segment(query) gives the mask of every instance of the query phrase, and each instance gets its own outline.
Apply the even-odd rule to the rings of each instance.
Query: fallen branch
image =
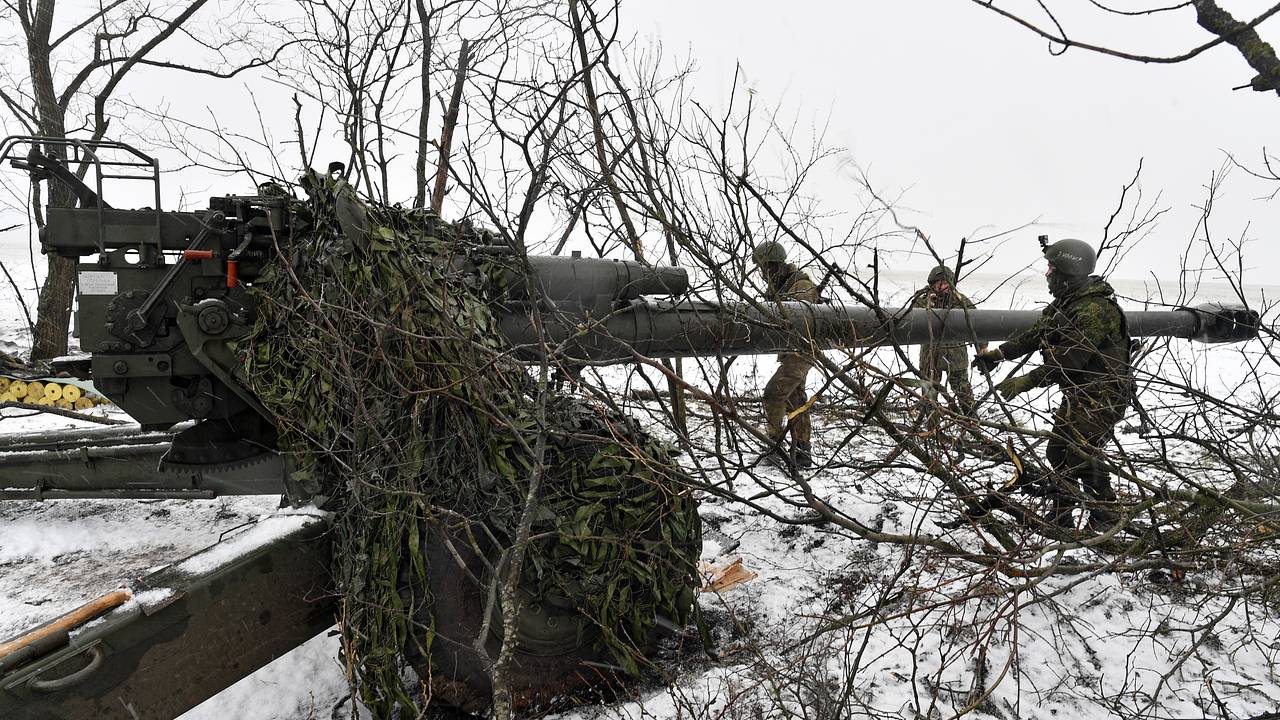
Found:
[[[75,419],[106,425],[128,425],[131,421],[89,415],[54,407],[22,402],[9,402],[0,407],[7,408],[16,408],[49,413]]]

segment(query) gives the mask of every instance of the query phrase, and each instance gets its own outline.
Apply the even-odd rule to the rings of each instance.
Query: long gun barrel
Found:
[[[655,358],[714,355],[746,355],[797,351],[811,343],[814,349],[875,345],[1002,341],[1032,326],[1042,315],[1035,311],[985,310],[909,310],[894,312],[861,306],[784,303],[761,309],[746,303],[637,302],[596,320],[589,316],[559,313],[541,318],[547,346],[564,345],[564,358],[596,362],[624,362],[638,355]],[[1132,311],[1127,313],[1129,331],[1133,337],[1179,337],[1207,343],[1235,342],[1257,336],[1259,318],[1255,311],[1213,304],[1162,311]],[[528,313],[511,312],[502,315],[501,329],[527,360],[541,356],[541,343]]]

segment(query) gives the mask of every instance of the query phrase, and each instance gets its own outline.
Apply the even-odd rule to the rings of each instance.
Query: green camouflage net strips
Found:
[[[240,344],[245,381],[277,419],[280,451],[292,460],[291,496],[319,496],[339,512],[334,573],[343,601],[342,631],[347,662],[361,699],[379,719],[415,705],[401,678],[406,653],[429,658],[437,629],[431,617],[424,546],[435,528],[447,527],[450,538],[472,538],[474,554],[494,564],[515,533],[535,463],[537,386],[525,368],[511,361],[491,309],[502,300],[497,277],[522,265],[517,255],[485,252],[497,239],[468,225],[446,223],[430,212],[363,204],[343,182],[311,172],[302,182],[311,199],[296,212],[301,224],[253,287],[259,311],[252,334]],[[627,418],[570,395],[548,397],[544,472],[533,536],[521,577],[521,596],[534,603],[551,597],[588,617],[595,647],[632,675],[645,665],[643,649],[660,614],[684,624],[693,606],[701,530],[687,475],[671,459],[667,448]],[[482,579],[494,573],[483,565],[469,569]]]

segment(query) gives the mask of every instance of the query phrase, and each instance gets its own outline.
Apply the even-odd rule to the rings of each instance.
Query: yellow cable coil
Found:
[[[110,404],[110,400],[102,396],[84,390],[76,385],[53,382],[25,381],[0,376],[0,404],[13,403],[21,403],[56,407],[68,410],[86,410],[101,404]]]
[[[26,381],[0,377],[0,404],[11,403],[22,403],[56,407],[69,410],[86,410],[100,404],[107,404],[111,401],[99,395],[90,393],[73,384],[61,384],[56,382]]]

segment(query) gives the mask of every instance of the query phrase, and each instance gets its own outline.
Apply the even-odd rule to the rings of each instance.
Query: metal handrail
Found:
[[[99,263],[106,263],[102,256],[106,253],[103,190],[103,179],[140,180],[150,180],[153,188],[153,202],[155,221],[155,258],[162,263],[160,174],[158,160],[125,143],[111,140],[85,140],[77,138],[60,138],[30,135],[7,136],[0,143],[0,161],[25,161],[27,157],[14,154],[15,148],[25,145],[34,149],[39,146],[71,148],[71,156],[64,160],[69,171],[75,164],[77,177],[82,177],[88,166],[93,166],[95,189],[98,199],[96,207],[97,216]],[[135,175],[104,172],[104,168],[150,168],[149,175]],[[133,157],[136,161],[104,159],[99,152],[103,150],[119,150]]]

